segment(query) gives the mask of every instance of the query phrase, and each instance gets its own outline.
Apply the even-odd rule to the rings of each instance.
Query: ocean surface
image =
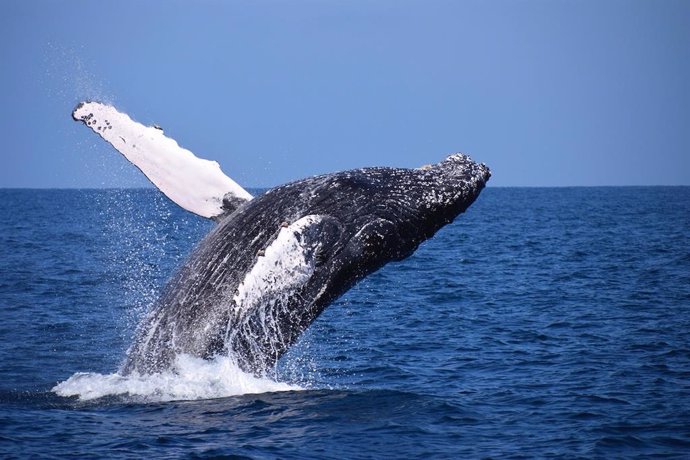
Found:
[[[176,207],[155,190],[0,190],[0,457],[190,458],[690,458],[690,187],[552,188],[489,188],[466,213],[442,230],[406,261],[389,264],[330,306],[280,362],[274,379],[257,379],[241,373],[232,363],[180,357],[180,373],[127,380],[116,374],[138,322],[176,268],[212,224]]]

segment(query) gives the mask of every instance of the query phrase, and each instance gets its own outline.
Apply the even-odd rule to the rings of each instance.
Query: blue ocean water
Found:
[[[59,396],[52,388],[81,371],[111,375],[118,367],[137,323],[173,271],[212,224],[177,208],[154,190],[0,190],[0,458],[68,457],[385,458],[690,458],[690,187],[572,188],[487,188],[469,210],[406,260],[385,266],[328,308],[280,363],[277,378],[302,389],[194,400],[140,399],[117,393],[90,400]],[[212,379],[196,384],[214,386]]]

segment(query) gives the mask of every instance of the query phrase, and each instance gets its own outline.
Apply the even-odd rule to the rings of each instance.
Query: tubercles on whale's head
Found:
[[[428,210],[421,213],[426,216],[426,220],[437,222],[442,226],[451,221],[459,214],[469,207],[479,194],[491,176],[489,168],[483,163],[476,163],[467,155],[460,153],[449,155],[445,160],[438,163],[421,167],[416,170],[420,176],[421,188],[417,193],[421,193],[420,204]]]
[[[457,153],[449,156],[444,160],[428,168],[427,171],[437,172],[442,179],[440,184],[451,187],[472,187],[476,186],[483,187],[492,175],[489,169],[484,163],[476,163],[467,155],[461,153]]]

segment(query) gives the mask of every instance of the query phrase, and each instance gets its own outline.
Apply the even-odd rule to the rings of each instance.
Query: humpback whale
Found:
[[[150,374],[169,369],[178,353],[211,359],[218,355],[231,355],[243,370],[259,375],[266,374],[325,308],[363,278],[390,262],[410,257],[420,244],[467,209],[475,200],[490,177],[489,168],[462,154],[453,154],[436,164],[415,168],[370,167],[306,178],[274,188],[255,198],[223,173],[217,163],[199,158],[170,139],[157,125],[152,127],[139,124],[110,105],[84,101],[71,114],[101,136],[141,170],[166,196],[187,210],[218,222],[167,284],[160,298],[142,321],[120,370],[121,374]]]

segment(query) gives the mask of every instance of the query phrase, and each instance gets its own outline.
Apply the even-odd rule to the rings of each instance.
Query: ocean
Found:
[[[128,380],[116,374],[138,323],[176,268],[213,224],[178,208],[155,190],[0,190],[0,458],[255,458],[259,459],[460,458],[690,458],[690,187],[514,188],[488,187],[470,209],[428,241],[411,258],[385,266],[331,305],[279,363],[271,380],[244,375],[231,363],[181,357],[181,374]]]

